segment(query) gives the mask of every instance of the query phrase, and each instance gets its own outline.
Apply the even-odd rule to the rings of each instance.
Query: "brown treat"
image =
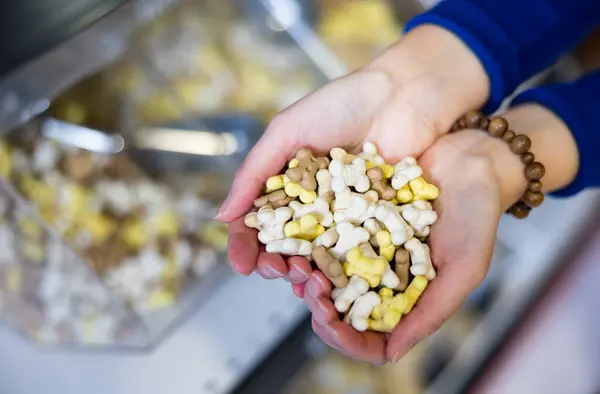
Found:
[[[144,172],[138,167],[127,156],[123,154],[118,154],[111,158],[104,170],[107,176],[113,179],[130,180],[134,180],[144,178]]]
[[[481,112],[477,111],[470,111],[464,116],[467,129],[468,128],[474,129],[478,129],[481,127],[483,120],[485,117]]]
[[[516,135],[512,130],[507,130],[502,136],[502,138],[505,142],[510,143],[512,140]]]
[[[536,181],[542,178],[545,174],[545,168],[542,164],[538,162],[534,162],[526,166],[525,171],[525,175],[528,181]]]
[[[95,164],[91,152],[83,151],[78,151],[77,153],[69,155],[65,155],[61,161],[60,166],[61,171],[69,178],[77,182],[84,182],[92,176],[95,168]]]
[[[380,199],[387,200],[393,200],[396,196],[396,190],[385,182],[383,178],[383,170],[379,167],[374,167],[367,171],[367,175],[371,181],[371,188],[377,192]]]
[[[502,137],[504,133],[507,129],[508,128],[508,124],[506,120],[502,118],[495,118],[490,121],[488,128],[490,135],[497,138]]]
[[[510,143],[510,148],[513,153],[518,154],[523,154],[527,152],[531,146],[531,140],[525,135],[518,135],[513,138]]]
[[[521,200],[514,205],[510,208],[509,212],[517,218],[522,219],[526,218],[529,214],[531,210],[531,208],[526,205]]]
[[[542,193],[532,192],[528,190],[523,195],[522,199],[525,204],[530,207],[533,208],[540,206],[543,202],[544,200],[544,196]]]
[[[312,250],[312,258],[315,262],[317,266],[323,273],[333,284],[337,288],[344,288],[348,283],[348,278],[345,276],[342,263],[334,257],[322,246],[318,246]]]
[[[316,180],[316,174],[318,170],[327,168],[329,164],[329,158],[323,157],[315,158],[311,150],[307,148],[302,148],[296,152],[295,158],[298,164],[293,168],[288,169],[285,174],[293,182],[299,183],[303,189],[310,191],[316,191],[318,184]]]
[[[535,157],[533,153],[529,152],[528,152],[521,154],[521,159],[522,163],[526,164],[530,164],[534,162],[535,161]]]
[[[542,186],[541,182],[537,181],[530,181],[528,185],[528,190],[535,193],[541,192],[542,188]]]
[[[102,276],[106,272],[111,269],[118,267],[127,256],[127,252],[115,242],[109,242],[103,245],[89,248],[88,250],[84,251],[83,255],[86,259],[86,261],[93,271]]]
[[[409,252],[402,248],[396,249],[395,258],[395,272],[401,282],[397,288],[398,291],[405,291],[409,283],[410,275],[409,269],[410,267],[410,256]]]
[[[266,205],[271,205],[274,209],[285,206],[295,199],[286,195],[285,190],[278,190],[260,197],[254,201],[254,207],[260,208]]]
[[[261,230],[262,228],[262,223],[258,220],[257,213],[258,212],[250,212],[245,216],[244,221],[245,225],[250,228],[255,228],[253,229]],[[266,204],[265,206],[262,207],[266,207]]]

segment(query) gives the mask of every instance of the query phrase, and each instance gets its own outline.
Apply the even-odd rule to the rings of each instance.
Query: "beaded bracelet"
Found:
[[[528,182],[527,189],[519,200],[506,211],[519,219],[523,219],[527,217],[532,209],[541,205],[544,200],[544,194],[541,192],[542,188],[541,178],[545,175],[545,167],[540,163],[536,161],[534,154],[529,151],[531,145],[531,141],[529,137],[525,135],[517,135],[514,131],[510,130],[508,122],[503,117],[489,117],[478,111],[471,111],[464,115],[455,122],[451,128],[451,132],[467,129],[479,129],[488,132],[492,137],[499,138],[506,142],[509,146],[512,152],[520,156],[521,160],[525,166],[524,174]]]

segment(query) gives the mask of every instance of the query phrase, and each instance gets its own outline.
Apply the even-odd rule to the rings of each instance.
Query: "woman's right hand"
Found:
[[[435,26],[423,26],[413,30],[365,68],[330,83],[291,106],[274,118],[237,173],[232,188],[217,217],[219,221],[229,223],[229,258],[235,271],[246,276],[255,271],[266,279],[284,277],[292,283],[302,284],[307,280],[311,272],[310,263],[305,259],[297,256],[284,260],[281,256],[268,253],[258,244],[256,230],[245,227],[243,218],[261,192],[264,184],[269,177],[278,173],[301,147],[310,147],[315,153],[324,154],[336,145],[351,150],[359,150],[366,141],[374,142],[387,162],[393,163],[409,155],[418,156],[451,127],[454,120],[468,110],[480,107],[487,100],[489,83],[483,68],[467,47],[450,33]],[[301,296],[304,289],[298,285],[294,291]]]

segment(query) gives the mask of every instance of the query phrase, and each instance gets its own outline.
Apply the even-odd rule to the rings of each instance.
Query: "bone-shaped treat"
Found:
[[[288,196],[284,190],[278,190],[262,196],[258,198],[254,201],[254,207],[260,208],[266,205],[270,205],[273,208],[278,208],[283,207],[287,205],[295,198]]]
[[[328,250],[332,255],[341,261],[345,261],[347,253],[354,247],[364,242],[367,242],[369,238],[368,232],[362,227],[354,227],[351,223],[345,222],[341,222],[336,225],[336,230],[339,237],[335,246]]]
[[[439,197],[439,189],[435,185],[427,183],[422,177],[418,177],[408,182],[410,188],[413,195],[413,200],[433,200]]]
[[[302,202],[307,204],[311,203],[315,201],[317,197],[317,192],[309,190],[303,188],[300,184],[295,182],[290,181],[285,184],[284,189],[285,194],[291,198],[290,201],[298,197]]]
[[[338,240],[339,237],[337,232],[336,227],[332,227],[317,237],[313,242],[313,247],[322,246],[328,249],[334,246]]]
[[[258,237],[259,241],[264,244],[277,240],[285,238],[284,227],[286,222],[290,220],[292,216],[292,209],[288,207],[281,207],[274,210],[269,206],[264,206],[257,212],[253,212],[246,215],[245,220],[245,224],[249,227],[259,229]]]
[[[294,220],[307,215],[312,215],[316,217],[321,225],[327,227],[331,226],[333,223],[333,215],[330,210],[330,206],[326,199],[322,197],[318,197],[313,203],[309,204],[302,204],[296,201],[289,202],[289,206],[294,212]]]
[[[381,304],[381,300],[378,294],[374,291],[370,291],[365,294],[357,298],[352,307],[347,317],[353,328],[360,332],[367,330],[369,325],[369,317],[374,309]]]
[[[269,178],[266,183],[265,193],[271,193],[271,192],[283,189],[287,181],[289,181],[285,175],[277,175]]]
[[[395,272],[399,279],[399,285],[395,290],[401,291],[405,291],[408,285],[409,279],[410,255],[408,251],[402,248],[397,249],[394,257],[395,263]]]
[[[382,257],[372,257],[366,256],[361,248],[357,246],[351,249],[346,256],[346,261],[344,264],[344,271],[347,276],[357,275],[366,280],[370,287],[377,287],[381,282],[382,277],[385,272],[387,267],[389,267],[388,263]]]
[[[332,177],[328,169],[320,169],[316,174],[316,178],[318,185],[318,196],[323,198],[330,203],[334,199],[334,194],[333,190],[331,186]]]
[[[299,239],[291,238],[286,238],[273,241],[266,244],[266,252],[271,253],[278,253],[284,255],[290,255],[310,256],[312,252],[312,243],[308,241]]]
[[[312,241],[320,235],[325,231],[323,226],[319,224],[318,218],[314,215],[305,215],[296,220],[285,224],[284,233],[287,238],[296,238],[305,240]]]
[[[420,237],[425,237],[429,235],[430,230],[429,226],[435,223],[438,217],[437,213],[433,209],[431,204],[424,200],[417,200],[410,204],[402,206],[402,217],[412,226],[415,231],[415,234]]]
[[[333,159],[329,165],[329,171],[332,177],[331,186],[334,192],[343,192],[346,188],[351,186],[355,188],[357,192],[363,193],[370,189],[370,181],[366,174],[366,164],[363,158],[356,158],[350,164],[346,164],[342,161]]]
[[[367,171],[367,175],[371,182],[371,188],[377,192],[379,197],[384,200],[392,200],[396,198],[397,192],[396,190],[385,182],[384,177],[383,170],[379,167],[373,167]]]
[[[392,178],[391,184],[394,189],[398,190],[406,185],[412,180],[422,175],[422,170],[420,166],[418,166],[416,159],[412,157],[407,157],[395,165],[394,170],[394,174]]]
[[[335,307],[338,312],[343,313],[347,312],[354,301],[369,290],[369,286],[366,281],[358,276],[352,276],[346,286],[342,288],[338,288],[333,290],[331,295],[334,302]]]
[[[349,222],[358,226],[368,219],[375,217],[375,212],[378,205],[369,201],[364,196],[357,194],[351,194],[348,198],[346,193],[340,193],[340,204],[336,204],[333,216],[336,223],[343,222]],[[337,207],[342,206],[347,206],[346,208],[340,209]],[[342,199],[348,199],[348,201],[342,201]]]
[[[379,248],[379,254],[383,257],[389,262],[393,260],[396,249],[396,246],[392,243],[391,234],[385,230],[381,230],[376,233],[375,238],[375,244],[373,245]]]
[[[369,321],[369,328],[376,331],[385,332],[391,332],[401,319],[403,313],[408,306],[409,301],[407,296],[404,294],[398,294],[394,296],[392,291],[388,289],[382,289],[378,292],[382,301],[383,302],[374,308],[372,315],[373,319]]]
[[[391,289],[394,289],[399,286],[399,280],[397,276],[388,263],[385,268],[385,269],[381,277],[381,285]],[[364,256],[371,258],[380,258],[384,256],[378,256],[369,242],[365,242],[360,244],[359,246]]]
[[[432,280],[437,276],[431,260],[429,246],[414,238],[412,238],[404,244],[404,248],[409,252],[411,261],[410,272],[415,276],[423,276],[428,280]]]
[[[342,264],[339,260],[334,257],[322,246],[318,246],[313,249],[312,253],[312,257],[318,267],[323,273],[333,284],[337,288],[344,288],[348,283],[348,278],[345,276]]]
[[[332,203],[331,206],[332,211],[343,210],[349,208],[353,201],[353,197],[357,196],[362,198],[371,203],[377,203],[379,199],[377,192],[373,190],[370,190],[364,193],[358,193],[352,192],[348,187],[344,191],[334,194],[335,198]]]
[[[405,310],[404,309],[404,314],[408,314],[412,309],[426,288],[428,284],[428,282],[426,278],[422,276],[415,276],[409,285],[404,293],[407,297],[408,303]]]
[[[373,143],[369,142],[364,142],[362,152],[357,156],[376,165],[381,165],[385,163],[384,159],[379,155],[377,148]]]
[[[413,200],[413,193],[407,183],[406,185],[396,191],[396,199],[400,204],[404,204],[409,202]]]
[[[317,188],[317,182],[315,178],[317,171],[327,168],[329,161],[327,157],[321,157],[315,158],[311,150],[307,148],[302,148],[297,151],[294,159],[290,164],[290,168],[286,171],[286,175],[292,183],[293,182],[298,183],[304,190],[311,191],[315,191]]]
[[[396,208],[388,204],[382,204],[384,203],[378,205],[375,211],[375,218],[383,223],[391,235],[392,243],[397,246],[401,246],[403,244],[414,235],[414,231],[404,220]]]

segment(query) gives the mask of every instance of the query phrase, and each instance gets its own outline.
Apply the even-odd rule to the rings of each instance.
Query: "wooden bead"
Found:
[[[483,130],[487,130],[489,126],[490,122],[490,119],[487,117],[485,117],[481,123],[480,129],[481,128]]]
[[[484,118],[484,116],[481,112],[477,111],[470,111],[464,117],[467,128],[475,129],[479,129]]]
[[[528,190],[523,195],[522,199],[525,204],[530,207],[533,208],[540,206],[543,203],[544,199],[544,194],[540,193],[532,192]]]
[[[535,163],[528,164],[525,169],[525,177],[530,181],[536,181],[542,178],[545,174],[545,168],[542,164],[538,162],[533,162]]]
[[[502,138],[505,142],[510,143],[515,136],[516,134],[511,130],[507,130],[502,136]]]
[[[533,153],[529,152],[528,152],[521,154],[521,160],[525,165],[530,164],[534,162],[535,161],[535,157]]]
[[[508,124],[506,120],[502,118],[495,118],[490,121],[488,128],[488,130],[491,136],[498,138],[502,137],[502,136],[507,129],[508,128]]]
[[[530,181],[528,184],[528,190],[532,192],[537,193],[541,191],[542,189],[542,183],[538,181]]]
[[[510,213],[514,216],[519,219],[522,219],[527,218],[531,210],[531,208],[526,205],[521,201],[519,201],[510,208]]]
[[[520,155],[525,153],[530,149],[531,145],[531,141],[529,137],[525,135],[516,135],[510,142],[510,148],[513,153]]]
[[[464,116],[458,120],[458,125],[460,130],[465,129],[466,127],[466,120]]]

